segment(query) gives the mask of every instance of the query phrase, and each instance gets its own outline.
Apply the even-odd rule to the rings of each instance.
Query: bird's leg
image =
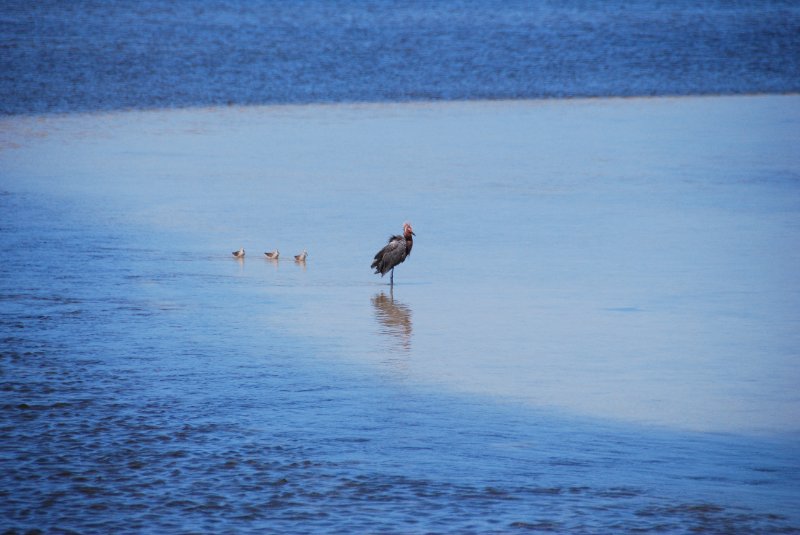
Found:
[[[394,268],[392,268],[390,276],[390,287],[393,288],[393,274]]]

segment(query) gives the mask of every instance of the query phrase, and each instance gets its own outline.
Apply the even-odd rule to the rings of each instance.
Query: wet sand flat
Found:
[[[122,222],[151,228],[153,244],[189,257],[210,258],[244,246],[250,252],[241,276],[269,279],[269,294],[293,304],[293,309],[268,320],[278,332],[332,338],[342,349],[340,357],[382,366],[390,359],[413,381],[601,417],[699,430],[762,432],[798,431],[800,402],[794,392],[800,379],[796,362],[800,336],[799,160],[797,153],[800,98],[796,96],[721,97],[380,105],[294,106],[184,110],[4,119],[2,125],[3,188],[12,191],[46,192],[78,199]],[[405,220],[412,220],[419,236],[411,259],[397,269],[394,295],[368,268],[372,255]],[[307,247],[311,258],[304,271],[258,263],[263,252],[278,247],[287,259]]]

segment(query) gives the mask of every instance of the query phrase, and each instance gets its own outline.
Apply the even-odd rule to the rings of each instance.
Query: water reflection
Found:
[[[392,346],[403,351],[409,351],[411,346],[412,324],[412,313],[410,308],[406,305],[398,302],[394,300],[392,292],[387,296],[383,291],[374,296],[371,300],[374,307],[377,319],[382,326],[381,332],[391,336]],[[393,343],[398,341],[398,345]]]
[[[238,257],[233,256],[232,259],[235,262],[239,265],[239,271],[241,274],[244,270],[244,256]]]

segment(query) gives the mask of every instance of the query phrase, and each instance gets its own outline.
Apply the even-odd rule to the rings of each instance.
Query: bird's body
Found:
[[[245,251],[243,247],[237,251],[233,252],[232,255],[237,258],[244,258],[245,256]]]
[[[305,262],[307,257],[307,251],[303,249],[303,252],[299,254],[294,256],[295,261],[298,262]]]
[[[388,242],[375,256],[371,266],[377,275],[379,272],[382,276],[391,271],[390,285],[393,285],[393,271],[394,267],[401,263],[410,255],[413,245],[413,236],[415,235],[411,226],[408,222],[403,224],[403,234],[391,236]]]
[[[278,260],[280,255],[279,251],[277,249],[275,250],[270,252],[266,252],[264,253],[267,258],[273,260]]]

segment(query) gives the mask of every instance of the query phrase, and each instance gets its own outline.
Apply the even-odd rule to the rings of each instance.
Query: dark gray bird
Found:
[[[375,274],[380,273],[382,277],[387,272],[391,271],[390,281],[390,285],[393,286],[393,273],[394,267],[401,263],[410,255],[413,245],[413,237],[415,234],[410,223],[406,222],[403,226],[403,234],[391,236],[388,242],[375,256],[371,267],[375,269]]]

